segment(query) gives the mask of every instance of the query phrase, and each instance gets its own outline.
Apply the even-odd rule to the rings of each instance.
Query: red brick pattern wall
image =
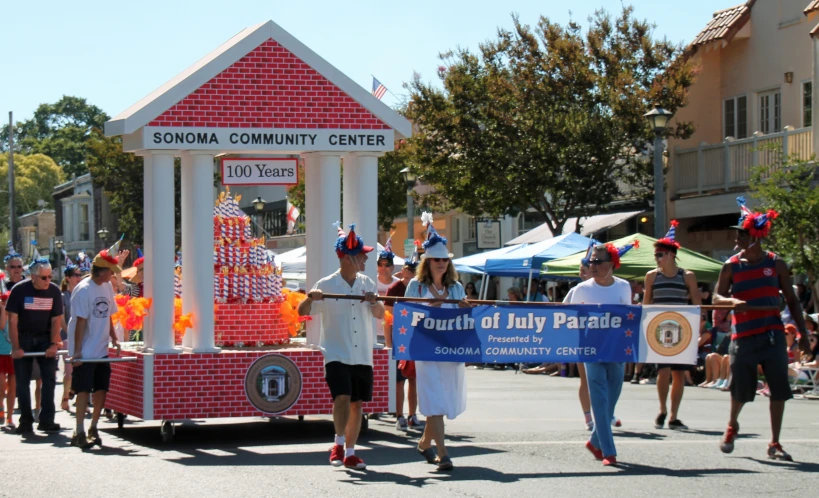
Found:
[[[275,41],[271,38],[155,119],[148,126],[265,128],[389,129],[387,125],[320,74]]]
[[[181,420],[199,418],[248,417],[264,415],[247,400],[244,388],[245,375],[252,362],[261,356],[273,353],[285,355],[296,364],[302,374],[302,395],[295,405],[281,415],[293,416],[302,415],[327,415],[332,413],[332,401],[324,379],[323,358],[319,351],[297,348],[286,348],[277,350],[232,350],[214,354],[159,355],[155,356],[154,403],[154,420]],[[375,350],[374,355],[374,394],[373,401],[365,405],[365,412],[389,412],[388,354],[386,350]]]
[[[215,341],[217,346],[222,347],[255,347],[259,342],[263,345],[285,344],[289,342],[290,338],[287,326],[281,315],[280,308],[281,304],[277,302],[267,303],[220,303],[216,305],[215,320]]]
[[[143,377],[144,367],[143,360],[144,356],[135,352],[123,351],[120,356],[135,356],[140,359],[136,362],[111,364],[112,370],[110,389],[106,399],[105,407],[117,412],[143,418]],[[117,351],[110,349],[108,354],[114,357]]]

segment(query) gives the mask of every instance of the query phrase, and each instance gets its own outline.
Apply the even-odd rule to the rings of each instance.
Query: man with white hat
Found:
[[[298,309],[299,316],[320,315],[321,323],[320,347],[325,359],[325,378],[333,398],[333,418],[335,429],[335,441],[331,450],[330,461],[331,465],[360,470],[366,469],[366,465],[362,459],[355,455],[355,446],[361,426],[362,402],[371,401],[373,386],[373,318],[383,319],[385,310],[383,303],[376,300],[377,290],[375,282],[363,273],[368,255],[374,248],[363,244],[363,240],[354,233],[355,224],[350,225],[350,232],[346,235],[337,222],[338,237],[334,249],[339,259],[340,269],[332,274],[318,281]],[[357,296],[362,300],[323,300],[323,293]]]

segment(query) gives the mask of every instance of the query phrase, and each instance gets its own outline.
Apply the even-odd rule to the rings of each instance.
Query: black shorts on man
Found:
[[[372,401],[373,385],[373,370],[372,366],[366,365],[349,365],[339,362],[330,362],[325,365],[325,378],[331,393],[333,400],[338,396],[348,395],[351,402],[366,401]]]
[[[72,390],[77,393],[90,393],[100,391],[109,391],[111,368],[109,363],[82,363],[81,365],[73,367],[72,376]]]
[[[729,346],[729,352],[731,360],[731,373],[732,377],[730,389],[731,395],[734,400],[744,403],[753,402],[756,395],[758,374],[757,367],[761,365],[770,393],[770,398],[774,401],[785,401],[793,398],[788,375],[788,359],[785,335],[781,330],[734,339]]]

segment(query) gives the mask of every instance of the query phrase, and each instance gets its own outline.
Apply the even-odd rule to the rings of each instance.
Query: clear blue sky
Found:
[[[497,26],[511,27],[510,12],[517,12],[524,23],[535,24],[540,14],[564,25],[571,17],[585,24],[586,17],[601,7],[616,13],[621,7],[620,0],[521,0],[510,2],[491,0],[420,0],[404,2],[242,0],[214,1],[145,0],[134,2],[44,0],[37,2],[4,2],[0,33],[2,74],[0,84],[0,123],[6,125],[9,111],[14,111],[16,122],[30,117],[39,103],[56,102],[63,94],[84,97],[111,115],[116,115],[246,27],[272,19],[362,86],[370,90],[372,73],[394,94],[404,94],[402,86],[417,70],[427,81],[435,78],[439,52],[460,46],[472,48],[495,34]],[[656,33],[680,44],[691,40],[716,11],[739,3],[743,0],[690,0],[679,2],[659,0],[631,0],[638,16],[657,24]],[[383,100],[393,106],[397,99],[388,93]]]

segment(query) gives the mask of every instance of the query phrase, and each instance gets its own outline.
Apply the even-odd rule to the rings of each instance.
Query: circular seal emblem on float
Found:
[[[674,312],[663,312],[654,317],[650,322],[646,330],[646,339],[649,346],[656,353],[663,356],[674,356],[680,354],[688,348],[693,337],[692,328],[688,321],[681,314]]]
[[[255,408],[267,414],[276,414],[284,412],[293,406],[301,396],[302,382],[301,374],[296,364],[284,355],[276,354],[270,354],[259,358],[252,363],[247,372],[245,380],[245,391],[248,399]]]

